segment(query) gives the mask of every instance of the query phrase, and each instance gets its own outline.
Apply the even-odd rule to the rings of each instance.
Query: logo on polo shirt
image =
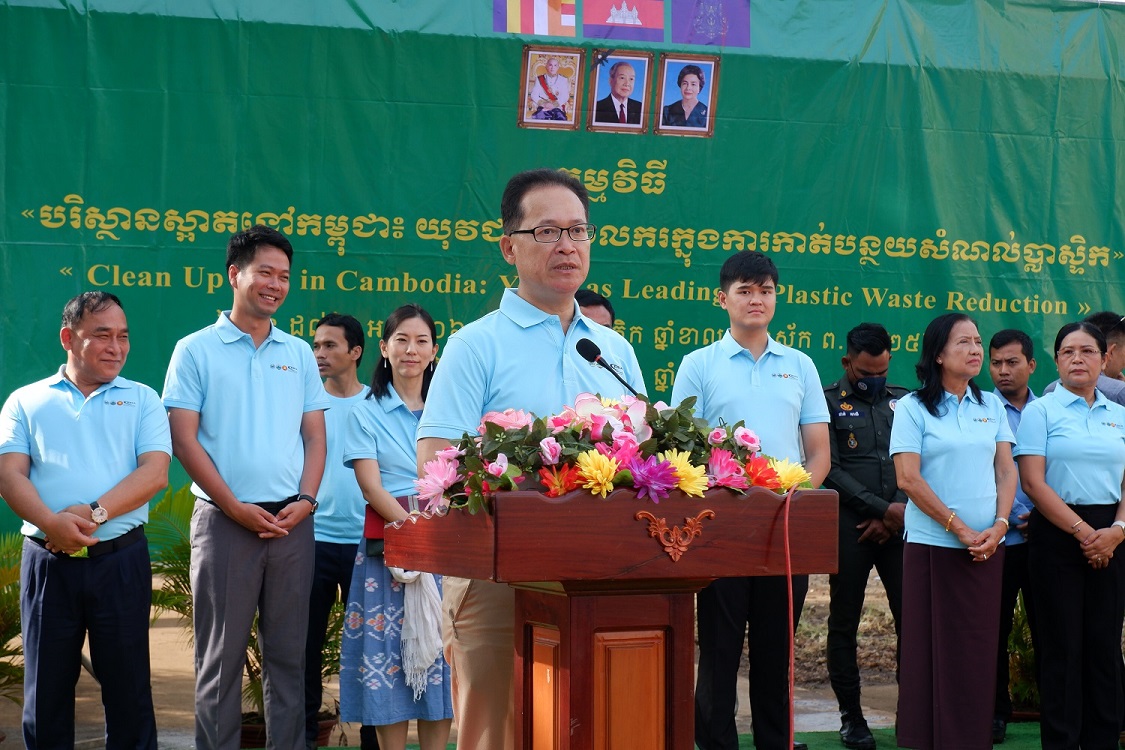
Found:
[[[1111,428],[1118,429],[1125,427],[1123,424],[1109,421],[1101,423],[1106,426]]]
[[[291,364],[277,363],[272,363],[268,366],[272,369],[285,372],[290,372],[297,373],[297,367]]]
[[[796,374],[786,373],[773,373],[772,377],[776,378],[787,379],[797,379],[798,376]]]
[[[986,423],[994,423],[998,421],[998,419],[993,417],[977,417],[971,420],[975,422]]]
[[[136,402],[132,401],[117,399],[110,398],[103,401],[104,404],[108,406],[116,406],[120,407],[124,406],[131,407],[136,407]]]

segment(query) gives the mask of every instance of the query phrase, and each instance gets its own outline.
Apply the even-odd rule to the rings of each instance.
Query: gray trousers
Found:
[[[261,647],[268,750],[304,750],[304,667],[309,598],[314,564],[314,537],[311,517],[300,523],[286,537],[263,540],[225,515],[217,506],[197,499],[191,523],[191,577],[194,605],[196,732],[196,747],[200,750],[232,750],[239,747],[241,719],[241,689],[248,639],[256,612],[258,616],[258,638]]]

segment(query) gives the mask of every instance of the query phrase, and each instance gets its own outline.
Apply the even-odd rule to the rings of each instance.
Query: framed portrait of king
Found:
[[[534,46],[526,45],[523,50],[521,94],[518,123],[520,127],[576,130],[579,125],[578,107],[581,100],[581,89],[585,51],[579,48]]]
[[[643,133],[647,131],[651,108],[649,91],[651,87],[653,60],[653,53],[621,50],[595,50],[593,52],[593,68],[589,99],[588,130],[633,133]]]

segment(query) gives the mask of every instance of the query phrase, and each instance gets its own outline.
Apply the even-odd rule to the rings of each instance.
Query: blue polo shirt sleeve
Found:
[[[704,405],[700,402],[703,392],[697,358],[690,353],[682,359],[680,366],[676,372],[671,395],[671,406],[676,407],[684,400],[693,396],[697,398],[695,409],[696,417],[702,414]]]
[[[0,454],[13,453],[20,453],[31,456],[30,437],[19,400],[17,391],[9,396],[0,412]]]
[[[1041,398],[1028,404],[1022,412],[1021,419],[1017,432],[1016,444],[1013,452],[1015,456],[1027,455],[1045,456],[1047,439],[1047,398]]]
[[[912,453],[921,454],[925,425],[924,407],[917,399],[915,395],[911,393],[899,400],[896,406],[895,414],[892,424],[891,437],[889,447],[889,454],[893,456],[899,453]]]
[[[982,393],[982,396],[985,400],[993,417],[997,420],[998,426],[996,437],[996,442],[1005,442],[1014,444],[1016,441],[1008,420],[1005,408],[1003,404],[998,397],[991,393]]]
[[[342,456],[343,464],[349,468],[354,468],[353,462],[358,459],[371,459],[378,460],[379,454],[379,446],[378,433],[372,421],[376,418],[375,409],[378,403],[373,399],[365,399],[353,408],[347,418],[342,447]]]
[[[811,359],[806,356],[802,358],[802,366],[801,381],[805,387],[799,420],[800,425],[831,422],[826,399],[820,382],[819,373]]]
[[[487,402],[488,368],[471,346],[455,334],[447,343],[430,385],[425,407],[417,433],[417,438],[442,438],[457,442],[465,432],[475,432],[482,415],[482,406]],[[518,352],[514,352],[511,362],[505,363],[493,363],[493,366],[519,367]]]
[[[303,412],[320,411],[327,410],[331,405],[328,395],[319,376],[319,371],[315,357],[307,343],[302,341],[305,345],[301,347],[302,355],[305,386],[304,390],[305,396]]]
[[[187,343],[189,339],[181,339],[176,345],[170,360],[165,380],[162,399],[165,408],[181,408],[198,412],[202,411],[204,400],[204,391],[198,367]]]
[[[157,451],[171,455],[172,452],[169,423],[166,411],[154,390],[144,385],[136,384],[141,395],[141,413],[136,443],[136,452],[138,457],[145,453]]]

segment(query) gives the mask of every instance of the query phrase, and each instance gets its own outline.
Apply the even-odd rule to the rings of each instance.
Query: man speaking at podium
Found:
[[[640,368],[632,348],[621,335],[584,317],[573,297],[588,275],[591,243],[597,229],[590,223],[588,193],[582,184],[564,171],[538,169],[515,174],[506,186],[500,203],[504,235],[498,241],[504,261],[516,267],[519,287],[505,290],[499,308],[451,335],[432,382],[418,430],[418,459],[420,468],[439,450],[460,439],[463,433],[475,433],[484,413],[514,408],[545,416],[559,412],[584,391],[612,398],[622,394],[623,388],[609,371],[584,359],[575,348],[580,339],[590,339],[600,348],[603,357],[635,390],[645,391]],[[452,690],[459,750],[513,750],[515,743],[513,676],[514,630],[514,591],[506,584],[445,577],[443,587],[443,632],[446,658],[452,668]]]

